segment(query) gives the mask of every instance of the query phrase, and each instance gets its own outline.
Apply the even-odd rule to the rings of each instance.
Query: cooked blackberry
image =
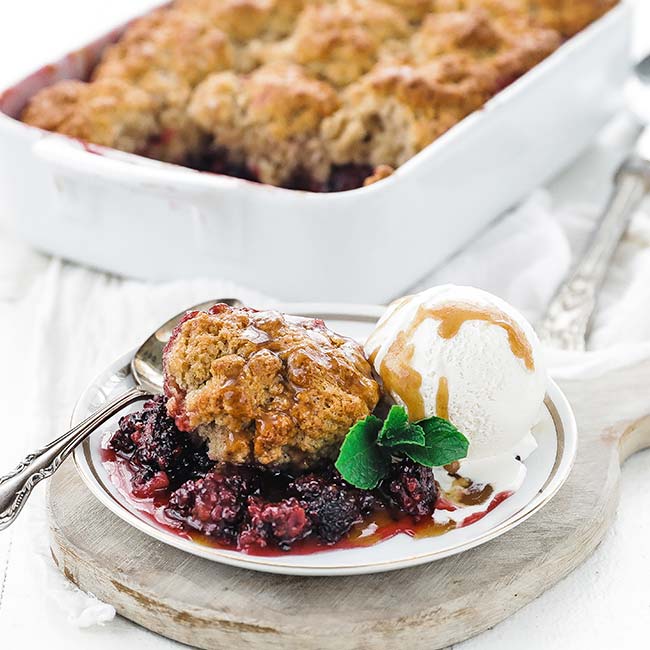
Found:
[[[130,463],[132,495],[138,498],[157,498],[158,505],[168,497],[165,514],[187,530],[197,531],[239,549],[278,548],[286,551],[307,536],[329,546],[345,537],[352,527],[374,511],[388,506],[396,517],[406,513],[420,519],[432,515],[436,505],[437,487],[432,470],[408,460],[394,462],[390,474],[375,491],[360,490],[347,483],[331,463],[320,465],[308,473],[296,474],[296,470],[220,462],[215,465],[208,459],[204,445],[197,445],[190,434],[179,431],[167,415],[162,397],[145,402],[141,411],[124,416],[109,444],[116,453]]]
[[[152,498],[157,492],[161,492],[168,489],[169,485],[169,479],[167,474],[163,471],[156,472],[147,468],[143,468],[133,474],[132,481],[132,491],[134,496],[138,498]]]
[[[188,481],[172,493],[166,511],[169,516],[184,523],[191,528],[205,534],[220,538],[231,543],[236,541],[240,527],[246,515],[247,498],[259,489],[259,476],[251,468],[222,464],[203,478]]]
[[[130,459],[138,468],[132,485],[142,494],[145,485],[156,475],[161,472],[166,475],[169,486],[173,489],[190,479],[203,476],[215,465],[208,457],[205,443],[194,439],[176,428],[174,422],[167,414],[163,397],[156,397],[144,403],[142,410],[122,417],[119,422],[119,429],[109,441],[109,447],[117,453]],[[164,481],[159,476],[155,484],[162,485]]]
[[[295,498],[284,499],[278,502],[267,502],[258,497],[251,497],[248,502],[247,511],[247,522],[240,534],[238,542],[239,548],[245,549],[253,546],[265,548],[269,543],[273,543],[283,550],[289,550],[292,544],[305,537],[311,532],[312,524],[303,507]]]
[[[432,469],[418,464],[410,459],[405,459],[393,464],[390,474],[383,482],[381,487],[399,509],[406,513],[416,517],[423,517],[433,514],[438,494],[438,490]]]
[[[353,525],[362,521],[364,515],[370,512],[374,503],[374,499],[370,493],[361,491],[351,487],[345,487],[343,479],[339,477],[340,483],[335,479],[313,474],[308,474],[296,479],[289,490],[296,495],[300,503],[305,509],[313,524],[315,534],[326,543],[331,544],[340,540],[350,529]]]
[[[363,186],[366,179],[372,176],[374,170],[372,166],[360,164],[346,164],[342,165],[336,165],[332,166],[326,187],[326,191],[333,192],[346,191],[358,188]]]

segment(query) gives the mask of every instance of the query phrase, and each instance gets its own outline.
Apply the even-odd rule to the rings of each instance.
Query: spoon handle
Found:
[[[598,291],[605,277],[611,258],[627,228],[632,215],[650,189],[650,162],[639,157],[633,156],[624,161],[616,175],[612,194],[589,244],[569,276],[560,286],[548,308],[546,316],[538,330],[541,340],[554,347],[567,350],[584,350],[589,323],[596,305]]]
[[[134,387],[107,403],[101,408],[64,434],[41,449],[28,455],[16,468],[0,478],[0,531],[11,525],[16,519],[35,486],[42,480],[50,477],[70,454],[74,448],[99,426],[126,406],[136,401],[150,397],[151,394],[138,387]]]

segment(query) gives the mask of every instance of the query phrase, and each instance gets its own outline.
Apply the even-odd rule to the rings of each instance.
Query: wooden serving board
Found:
[[[61,571],[79,587],[114,605],[120,614],[160,634],[202,648],[263,649],[382,649],[391,647],[438,648],[456,643],[495,625],[552,586],[592,553],[611,523],[616,509],[621,462],[638,450],[650,446],[650,360],[592,380],[561,382],[575,410],[580,434],[579,458],[567,483],[543,510],[509,533],[474,550],[426,565],[384,574],[329,578],[300,578],[257,573],[225,566],[177,551],[135,530],[104,508],[83,485],[71,462],[65,464],[50,483],[49,506],[52,555]]]

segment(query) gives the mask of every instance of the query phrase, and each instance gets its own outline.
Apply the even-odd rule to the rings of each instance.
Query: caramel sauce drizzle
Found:
[[[469,305],[450,305],[432,310],[425,310],[427,316],[441,321],[437,332],[442,339],[451,339],[458,333],[461,327],[465,322],[474,320],[483,321],[502,328],[507,334],[511,350],[514,356],[521,359],[529,371],[534,371],[534,364],[532,348],[520,326],[504,313],[498,310],[482,309]]]
[[[433,518],[409,524],[394,518],[388,511],[381,510],[376,512],[366,521],[352,528],[349,538],[354,547],[362,547],[371,546],[398,533],[403,532],[417,539],[441,535],[457,527],[453,520],[443,523],[438,523]]]
[[[504,313],[495,309],[484,309],[465,304],[451,304],[435,309],[420,307],[409,327],[399,333],[383,357],[379,370],[385,389],[397,395],[407,408],[411,420],[416,421],[425,418],[425,406],[421,393],[422,377],[411,365],[415,346],[409,342],[416,329],[427,319],[439,320],[438,333],[441,338],[449,340],[456,336],[464,323],[473,320],[483,321],[502,328],[507,334],[510,347],[514,356],[521,359],[529,371],[535,370],[532,348],[520,326]],[[448,419],[448,383],[446,378],[440,378],[436,403],[437,414]],[[380,348],[371,354],[371,360],[373,364]]]
[[[398,396],[407,408],[410,420],[416,421],[425,418],[425,406],[420,390],[422,382],[422,376],[410,366],[414,351],[414,345],[407,342],[412,332],[410,327],[408,331],[399,332],[381,361],[380,373],[385,390]]]
[[[494,491],[492,485],[487,484],[480,486],[470,485],[468,489],[463,490],[458,498],[459,503],[465,506],[475,506],[485,504],[490,498]]]
[[[475,506],[482,505],[488,501],[492,496],[494,492],[494,487],[490,484],[476,484],[470,479],[466,477],[455,475],[452,485],[451,490],[444,492],[445,497],[453,503],[463,506]]]
[[[357,343],[328,330],[322,321],[307,319],[292,320],[274,311],[248,311],[235,309],[239,314],[239,337],[251,343],[254,349],[240,365],[233,365],[229,376],[223,377],[215,366],[221,359],[215,361],[206,369],[211,376],[206,377],[203,387],[209,386],[213,394],[207,391],[200,395],[200,408],[211,413],[221,408],[220,399],[233,424],[219,434],[220,453],[230,460],[263,453],[264,445],[272,446],[281,436],[286,436],[287,420],[293,417],[291,401],[298,406],[300,394],[313,383],[313,375],[319,367],[330,372],[328,379],[346,391],[365,401],[370,411],[376,404],[379,396],[374,381],[369,375],[368,363]],[[267,407],[253,407],[242,387],[242,374],[245,368],[254,372],[253,356],[265,350],[280,359],[285,369],[282,385],[283,392],[278,404],[290,404],[284,408],[272,403]],[[205,355],[210,355],[210,338],[217,330],[215,325],[203,325],[207,330],[205,336],[191,319],[185,323],[185,336],[189,341],[194,335]],[[200,320],[219,320],[219,312],[198,313]],[[209,424],[208,420],[195,422],[194,426]],[[248,426],[253,421],[254,427]]]
[[[439,379],[438,389],[436,399],[436,416],[448,420],[449,420],[449,390],[447,378],[441,376]]]

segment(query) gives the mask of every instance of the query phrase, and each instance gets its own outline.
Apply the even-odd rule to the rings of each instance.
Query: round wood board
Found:
[[[381,649],[400,643],[429,650],[454,644],[495,625],[552,586],[591,554],[609,527],[616,509],[621,463],[635,451],[650,446],[650,400],[644,387],[650,386],[650,360],[591,380],[560,382],[576,412],[581,441],[576,464],[567,483],[543,510],[506,535],[468,552],[419,567],[383,574],[329,578],[285,577],[233,568],[183,553],[138,532],[104,508],[88,491],[69,460],[50,482],[48,501],[52,552],[59,569],[74,583],[114,606],[120,614],[153,631],[182,642],[203,648],[263,649]]]

